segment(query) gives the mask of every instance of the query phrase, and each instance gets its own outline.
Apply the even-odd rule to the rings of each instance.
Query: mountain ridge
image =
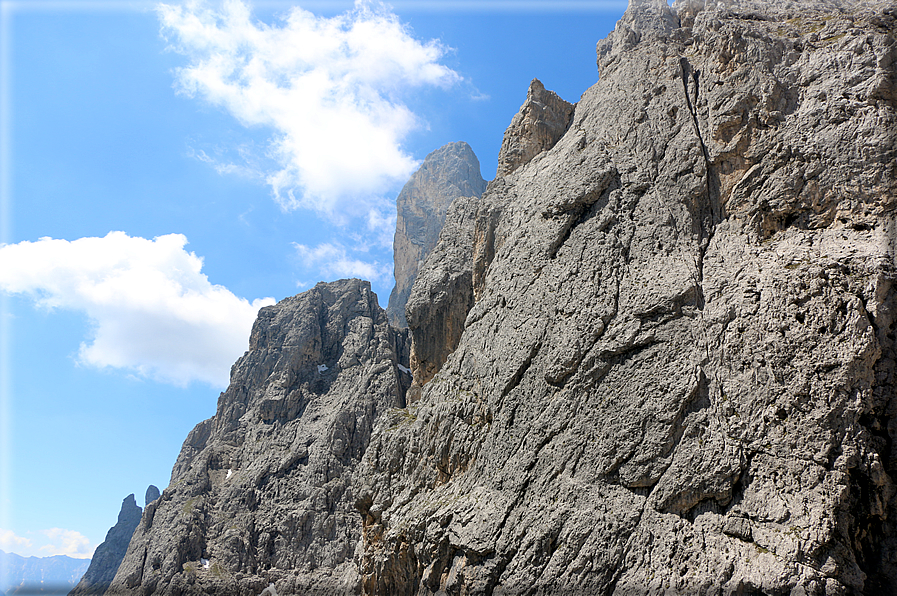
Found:
[[[893,2],[714,2],[633,0],[614,31],[596,46],[600,79],[572,106],[534,82],[506,137],[505,166],[480,198],[458,197],[447,207],[438,240],[421,264],[407,298],[408,329],[394,327],[365,282],[350,279],[326,284],[262,310],[215,415],[191,431],[160,499],[147,508],[110,589],[153,594],[660,594],[894,594],[897,584],[895,345],[897,254],[897,5]]]

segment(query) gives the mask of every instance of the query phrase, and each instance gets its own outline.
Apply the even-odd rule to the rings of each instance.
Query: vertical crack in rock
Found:
[[[701,132],[697,109],[697,103],[699,95],[699,71],[694,70],[687,58],[681,56],[679,61],[684,95],[687,108],[690,114],[695,133],[699,143],[704,162],[706,194],[704,203],[699,206],[699,222],[701,226],[701,237],[695,264],[697,300],[703,307],[703,291],[701,285],[703,278],[703,261],[707,246],[712,239],[714,228],[718,219],[716,211],[712,182],[712,175],[711,160]],[[690,89],[694,86],[694,99],[692,99]]]

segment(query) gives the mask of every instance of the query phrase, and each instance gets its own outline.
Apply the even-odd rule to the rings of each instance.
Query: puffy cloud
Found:
[[[130,369],[143,376],[180,385],[199,380],[218,387],[227,385],[230,366],[246,349],[251,328],[259,308],[275,301],[270,298],[250,302],[233,294],[223,286],[211,284],[201,271],[203,259],[183,249],[188,240],[182,234],[169,234],[151,240],[129,236],[122,232],[110,232],[107,236],[84,238],[72,241],[44,238],[37,241],[0,246],[0,291],[30,295],[41,307],[70,309],[85,312],[93,324],[92,336],[80,347],[79,358],[82,363],[93,366]]]
[[[267,126],[275,131],[268,153],[278,165],[265,175],[283,209],[310,208],[335,216],[365,215],[371,199],[406,180],[417,165],[416,161],[401,148],[405,136],[422,123],[400,98],[405,90],[423,86],[448,87],[462,80],[458,74],[438,62],[447,50],[436,41],[421,42],[385,7],[374,8],[359,0],[352,11],[332,18],[320,17],[294,6],[277,26],[253,20],[249,8],[239,0],[222,0],[216,10],[200,0],[192,0],[181,6],[161,4],[157,9],[163,32],[176,50],[189,58],[189,65],[176,70],[178,90],[226,109],[245,126]]]
[[[0,550],[3,550],[7,552],[20,552],[24,550],[32,548],[32,542],[30,539],[18,536],[11,530],[7,530],[0,528]]]
[[[91,546],[89,539],[76,531],[57,528],[46,529],[41,532],[49,539],[49,543],[40,547],[41,556],[65,555],[74,558],[91,558],[96,545]]]
[[[372,281],[388,281],[392,272],[392,264],[384,264],[377,261],[364,261],[350,255],[350,250],[338,242],[320,244],[315,247],[294,243],[298,255],[307,268],[314,268],[324,276],[331,279],[342,278],[359,278]]]

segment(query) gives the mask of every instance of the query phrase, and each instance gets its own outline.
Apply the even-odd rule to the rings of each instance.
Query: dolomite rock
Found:
[[[219,594],[223,596],[256,596],[272,584],[277,595],[355,593],[360,585],[354,549],[361,543],[361,519],[356,509],[353,479],[377,418],[404,405],[404,393],[411,378],[397,367],[407,367],[406,333],[390,327],[367,281],[344,280],[325,284],[260,311],[246,353],[232,368],[230,387],[220,396],[216,416],[199,424],[187,438],[173,470],[171,482],[158,499],[148,504],[109,593],[136,594]]]
[[[566,131],[575,106],[562,99],[552,91],[547,91],[539,79],[533,79],[528,90],[527,97],[519,112],[514,117],[504,136],[498,159],[498,176],[504,176],[530,161],[538,154],[551,148]]]
[[[145,494],[145,498],[144,503],[148,505],[157,499],[161,496],[159,489],[154,485],[149,485]]]
[[[108,530],[104,542],[97,547],[92,557],[88,568],[76,586],[69,592],[69,596],[90,595],[103,595],[111,583],[126,553],[131,538],[141,519],[142,510],[136,503],[134,493],[124,499],[115,525]]]
[[[419,169],[405,185],[397,198],[397,226],[394,241],[394,272],[396,284],[389,298],[387,313],[391,324],[400,327],[406,327],[405,306],[419,269],[436,244],[450,204],[458,197],[480,197],[485,189],[486,183],[481,176],[479,162],[469,145],[464,142],[455,142],[446,145],[428,155]]]
[[[480,200],[475,197],[458,197],[450,206],[438,243],[421,268],[406,307],[412,342],[410,359],[413,381],[408,394],[410,402],[419,398],[420,388],[428,382],[458,344],[467,314],[473,304],[472,269],[472,250],[474,229]]]
[[[378,425],[362,463],[359,508],[364,515],[363,586],[367,594],[897,594],[895,335],[895,266],[897,262],[897,108],[895,82],[897,7],[894,2],[633,2],[611,35],[597,46],[601,80],[583,95],[562,138],[491,183],[478,206],[469,249],[445,233],[433,254],[472,256],[469,286],[428,263],[412,292],[452,306],[435,314],[408,302],[414,353],[436,353],[428,342],[442,339],[445,358],[417,359],[429,378],[402,426]],[[471,304],[457,343],[443,332],[446,320],[459,321],[456,304]]]
[[[480,200],[459,193],[448,212],[438,243],[422,266],[407,300],[408,332],[391,328],[367,285],[354,279],[325,285],[261,311],[246,354],[236,365],[215,417],[199,424],[187,437],[166,491],[147,507],[111,589],[119,593],[182,594],[585,595],[888,595],[897,593],[895,334],[897,243],[897,5],[889,1],[682,2],[634,0],[613,33],[597,46],[601,80],[584,94],[566,123],[541,136],[533,122],[564,121],[540,116],[529,97],[505,138],[502,169]]]

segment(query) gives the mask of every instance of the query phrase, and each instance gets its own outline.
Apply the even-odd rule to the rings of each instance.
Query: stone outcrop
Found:
[[[438,244],[423,265],[408,300],[406,310],[412,342],[410,358],[413,381],[408,393],[409,401],[415,401],[420,396],[420,388],[430,380],[459,342],[464,326],[467,313],[473,304],[472,277],[472,252],[474,231],[480,200],[475,197],[460,197],[454,201],[448,211]]]
[[[420,267],[436,244],[450,204],[458,197],[480,197],[485,189],[486,183],[481,176],[479,162],[469,145],[463,142],[455,142],[446,145],[428,155],[418,170],[405,185],[397,198],[397,226],[394,240],[395,286],[391,293],[386,311],[391,323],[399,327],[407,327],[405,306]]]
[[[95,550],[89,566],[75,587],[69,592],[70,596],[91,595],[103,595],[111,583],[127,551],[129,543],[141,519],[142,509],[136,504],[135,495],[131,494],[124,499],[115,525],[109,529],[103,542]]]
[[[575,107],[562,99],[555,93],[546,89],[539,79],[533,79],[528,90],[526,99],[519,112],[514,117],[504,136],[498,159],[497,176],[504,176],[530,161],[537,155],[553,147],[566,131]]]
[[[353,279],[324,285],[260,311],[246,355],[237,362],[215,417],[198,425],[186,439],[167,490],[144,513],[112,588],[144,594],[586,595],[848,595],[897,594],[897,378],[895,280],[897,276],[897,6],[893,1],[700,1],[633,0],[614,32],[597,46],[600,78],[568,114],[535,84],[506,136],[499,174],[480,199],[454,197],[437,244],[421,266],[407,299],[408,331],[391,327],[367,284]]]
[[[355,475],[376,421],[385,416],[395,425],[407,424],[404,396],[409,383],[407,333],[391,327],[367,281],[346,280],[325,284],[261,310],[251,333],[249,351],[233,366],[229,388],[220,396],[216,416],[197,425],[187,438],[173,470],[171,483],[158,499],[148,504],[110,590],[117,594],[219,594],[223,596],[256,596],[273,583],[277,594],[355,593],[360,583],[355,550],[361,543],[361,520],[356,508]]]
[[[410,425],[377,431],[365,455],[363,586],[367,594],[897,594],[895,335],[895,210],[897,206],[897,106],[895,102],[896,6],[893,2],[633,2],[614,32],[598,46],[601,80],[583,95],[562,138],[492,183],[479,204],[472,236],[472,286],[421,274],[412,294],[439,296],[442,304],[470,304],[459,340],[409,407]],[[422,311],[412,326],[413,337],[441,337],[445,318]],[[465,252],[445,235],[435,252]]]
[[[148,505],[157,499],[161,496],[159,489],[153,485],[149,485],[145,494],[145,498],[144,503]]]

